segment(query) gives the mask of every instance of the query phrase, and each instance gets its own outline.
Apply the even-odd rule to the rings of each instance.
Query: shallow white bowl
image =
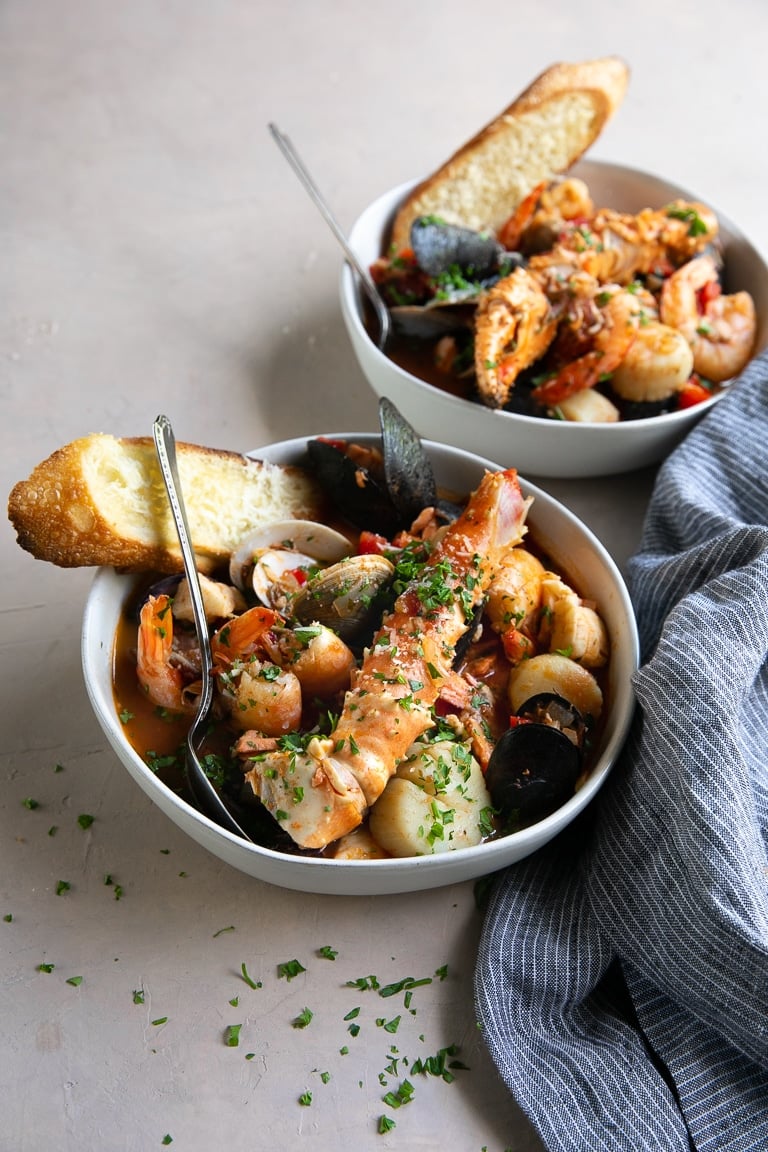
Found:
[[[136,782],[173,822],[213,854],[247,874],[279,886],[307,892],[350,895],[378,895],[425,889],[473,879],[500,869],[532,853],[565,827],[592,799],[603,784],[624,741],[633,710],[631,678],[638,661],[638,639],[632,608],[623,579],[609,554],[584,524],[554,499],[532,485],[522,482],[524,492],[535,499],[527,520],[536,540],[584,593],[596,600],[609,632],[612,654],[607,692],[608,714],[594,768],[585,785],[562,808],[533,826],[493,842],[429,857],[358,861],[340,861],[291,856],[248,843],[226,831],[197,811],[154,775],[128,743],[114,703],[112,687],[113,645],[122,607],[134,587],[133,579],[106,568],[97,571],[85,608],[82,636],[82,661],[88,694],[97,718],[115,752]],[[497,470],[498,465],[460,450],[425,441],[439,485],[456,492],[469,492],[477,485],[485,469]],[[282,464],[300,461],[306,450],[306,436],[258,449],[252,455]],[[362,444],[380,443],[372,434],[334,433]]]
[[[347,264],[341,273],[340,292],[342,314],[360,367],[375,393],[392,400],[420,435],[493,458],[506,467],[513,466],[528,476],[574,478],[614,474],[648,466],[661,461],[718,399],[717,395],[695,407],[659,416],[613,424],[584,424],[546,419],[493,410],[449,394],[402,369],[380,351],[366,332],[356,278]],[[660,178],[631,168],[595,161],[582,161],[571,172],[587,181],[596,205],[635,213],[645,207],[660,207],[677,197],[708,202]],[[758,317],[757,351],[768,345],[768,269],[759,254],[734,224],[718,212],[725,254],[726,291],[747,290],[753,295]],[[382,254],[395,209],[414,184],[409,182],[387,192],[365,209],[350,232],[349,243],[366,267]]]

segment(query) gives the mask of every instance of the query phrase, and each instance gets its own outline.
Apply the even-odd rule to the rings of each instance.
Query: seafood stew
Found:
[[[431,503],[384,522],[377,493],[368,519],[357,510],[358,524],[341,513],[336,499],[328,524],[282,523],[237,550],[228,569],[205,584],[217,680],[217,717],[205,755],[212,777],[259,844],[293,854],[357,860],[433,855],[494,840],[540,819],[564,803],[590,772],[592,752],[603,722],[610,645],[598,607],[578,593],[525,532],[528,506],[513,471],[488,472],[468,501],[437,497],[426,455],[414,470],[412,429],[383,401],[381,452],[341,441],[311,440],[354,463],[354,487],[375,480],[397,508],[400,443],[410,440],[406,472],[419,476]],[[116,637],[114,696],[125,735],[147,764],[173,789],[184,790],[179,747],[194,704],[196,670],[184,581],[172,579],[139,587]]]
[[[753,296],[726,282],[718,216],[704,204],[678,197],[664,206],[628,212],[595,206],[587,182],[574,176],[535,191],[495,237],[480,233],[473,249],[465,228],[435,219],[414,222],[411,248],[379,257],[370,269],[393,310],[396,331],[387,355],[404,370],[451,394],[496,410],[579,423],[615,423],[679,411],[712,398],[745,367],[758,345],[757,316]]]

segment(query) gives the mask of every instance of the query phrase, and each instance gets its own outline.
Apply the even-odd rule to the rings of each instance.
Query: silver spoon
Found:
[[[201,654],[202,689],[196,714],[187,736],[186,745],[186,766],[189,785],[198,806],[211,819],[229,831],[248,841],[252,840],[230,813],[204,770],[197,751],[199,733],[207,724],[213,699],[212,656],[200,583],[193,551],[190,542],[190,534],[180,486],[176,458],[175,439],[169,419],[161,414],[154,422],[153,430],[154,441],[177,532],[190,592],[195,626]]]
[[[289,139],[273,122],[268,124],[269,130],[285,157],[291,165],[328,224],[342,248],[349,263],[355,271],[376,315],[379,328],[378,347],[383,351],[391,334],[391,318],[390,313],[367,269],[360,261],[349,245],[345,236],[334,216]]]

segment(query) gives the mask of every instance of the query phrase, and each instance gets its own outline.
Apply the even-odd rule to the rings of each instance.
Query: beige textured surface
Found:
[[[0,326],[1,480],[5,493],[56,447],[91,431],[147,436],[159,411],[171,416],[178,438],[243,451],[290,435],[375,428],[376,406],[353,361],[337,306],[339,259],[333,239],[268,135],[269,119],[292,136],[345,227],[380,190],[432,170],[552,61],[618,53],[633,68],[629,92],[593,155],[661,173],[719,205],[766,254],[768,161],[754,129],[765,103],[763,53],[768,37],[768,10],[761,0],[649,2],[631,16],[611,0],[554,0],[543,6],[398,0],[382,5],[172,0],[109,5],[92,0],[6,0],[0,11]],[[152,1150],[168,1135],[177,1150],[456,1149],[531,1152],[540,1145],[500,1082],[474,1027],[471,970],[480,927],[471,886],[373,901],[305,896],[261,885],[229,869],[182,836],[147,800],[110,753],[89,709],[78,662],[80,623],[91,572],[58,570],[21,552],[5,519],[0,527],[2,699],[0,769],[0,975],[2,1152]],[[622,562],[637,542],[651,473],[600,481],[544,483],[595,528]],[[401,1057],[427,1056],[455,1042],[468,1068],[451,1084],[414,1075],[415,1095],[386,1136],[375,1132],[394,1044]],[[431,975],[445,964],[449,975],[415,992],[412,1008],[343,985],[373,973],[383,982]],[[277,977],[277,965],[296,958],[308,969],[292,981]],[[351,1036],[346,1014],[359,1005],[360,1035]],[[242,1024],[238,1048],[225,1044],[227,1027]],[[394,1035],[375,1023],[399,1014],[403,1020]],[[305,1030],[291,1025],[306,1006],[315,1014]],[[241,978],[242,963],[262,987],[254,991]],[[324,944],[339,952],[333,963],[316,955]]]

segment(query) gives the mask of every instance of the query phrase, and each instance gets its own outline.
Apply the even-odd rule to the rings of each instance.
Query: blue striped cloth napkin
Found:
[[[641,667],[635,682],[638,705],[629,741],[605,788],[586,812],[548,847],[498,876],[486,910],[476,969],[475,994],[479,1022],[496,1067],[548,1149],[566,1152],[742,1152],[768,1149],[768,480],[768,354],[761,355],[671,455],[658,473],[638,552],[628,564],[628,580],[641,634]]]

